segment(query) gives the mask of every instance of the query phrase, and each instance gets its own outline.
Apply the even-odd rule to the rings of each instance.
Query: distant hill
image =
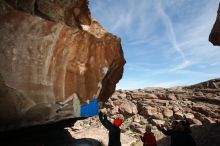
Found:
[[[193,85],[184,87],[184,88],[189,89],[220,89],[220,78],[216,78],[218,79],[214,79],[203,82]]]

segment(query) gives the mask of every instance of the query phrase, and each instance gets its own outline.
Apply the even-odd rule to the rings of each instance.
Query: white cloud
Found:
[[[201,7],[201,10],[199,14],[194,18],[181,24],[177,30],[179,35],[180,34],[181,34],[179,46],[184,49],[184,51],[187,57],[194,65],[197,64],[197,65],[206,63],[219,62],[220,59],[218,59],[219,57],[220,51],[219,47],[215,47],[209,42],[208,41],[208,37],[215,20],[217,8],[218,6],[216,2],[212,1],[212,3],[208,4],[207,4],[203,7]]]
[[[170,69],[170,71],[181,70],[187,67],[193,63],[187,60],[186,60],[184,61],[180,64],[179,64],[173,68]]]
[[[155,82],[143,80],[130,80],[128,79],[123,82],[119,82],[117,85],[117,89],[127,89],[132,90],[141,88],[154,87],[161,87],[166,88],[178,86],[189,85],[192,83],[188,81],[184,81],[184,83],[182,80],[176,81],[160,82]]]
[[[147,82],[146,80],[140,80],[128,78],[127,79],[123,79],[117,84],[116,89],[127,89],[131,90],[140,88],[145,87],[145,86]]]
[[[189,84],[189,82],[184,82],[184,83],[181,81],[171,81],[167,82],[162,82],[149,84],[148,87],[162,87],[166,88],[178,86]]]
[[[178,43],[177,42],[176,37],[173,26],[172,22],[169,16],[166,14],[161,5],[161,2],[158,2],[156,6],[156,8],[158,12],[159,13],[161,18],[165,25],[167,30],[166,33],[166,34],[168,37],[170,41],[173,46],[174,49],[181,55],[182,59],[182,63],[181,63],[178,65],[177,65],[176,69],[180,68],[181,69],[187,67],[188,64],[189,66],[189,61],[187,60],[185,55],[183,51],[180,47]]]

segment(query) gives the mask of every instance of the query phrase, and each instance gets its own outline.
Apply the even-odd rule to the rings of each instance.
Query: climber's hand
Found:
[[[105,121],[106,119],[107,121],[107,115],[105,114],[103,116]]]
[[[103,117],[103,114],[100,110],[99,115],[101,117]]]
[[[159,125],[157,126],[158,130],[162,131],[160,130],[164,129],[164,126],[163,125]]]

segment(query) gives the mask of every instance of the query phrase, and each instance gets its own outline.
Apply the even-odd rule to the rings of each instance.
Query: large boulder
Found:
[[[120,105],[119,109],[122,114],[127,115],[134,115],[138,113],[137,107],[134,103],[127,101],[122,101],[124,102]]]
[[[146,93],[136,92],[138,93],[133,93],[131,94],[134,99],[136,98],[147,99],[158,99],[158,97],[154,94],[150,93]]]
[[[173,111],[167,108],[164,108],[163,113],[164,116],[169,118],[173,116]]]
[[[11,0],[0,0],[0,78],[0,131],[17,128],[54,122],[70,118],[95,115],[98,110],[98,103],[105,101],[111,96],[115,89],[116,84],[122,77],[125,61],[120,41],[118,37],[106,32],[99,23],[91,18],[87,0],[55,0],[51,1],[47,0],[21,0],[17,1]]]

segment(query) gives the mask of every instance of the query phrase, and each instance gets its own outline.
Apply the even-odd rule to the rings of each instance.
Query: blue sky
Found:
[[[208,37],[216,18],[219,0],[90,0],[89,6],[93,17],[101,23],[105,30],[114,34],[121,38],[125,58],[127,62],[125,66],[123,77],[117,85],[117,89],[135,89],[149,87],[169,87],[187,85],[193,84],[211,79],[220,77],[220,47],[215,47],[208,41]]]

